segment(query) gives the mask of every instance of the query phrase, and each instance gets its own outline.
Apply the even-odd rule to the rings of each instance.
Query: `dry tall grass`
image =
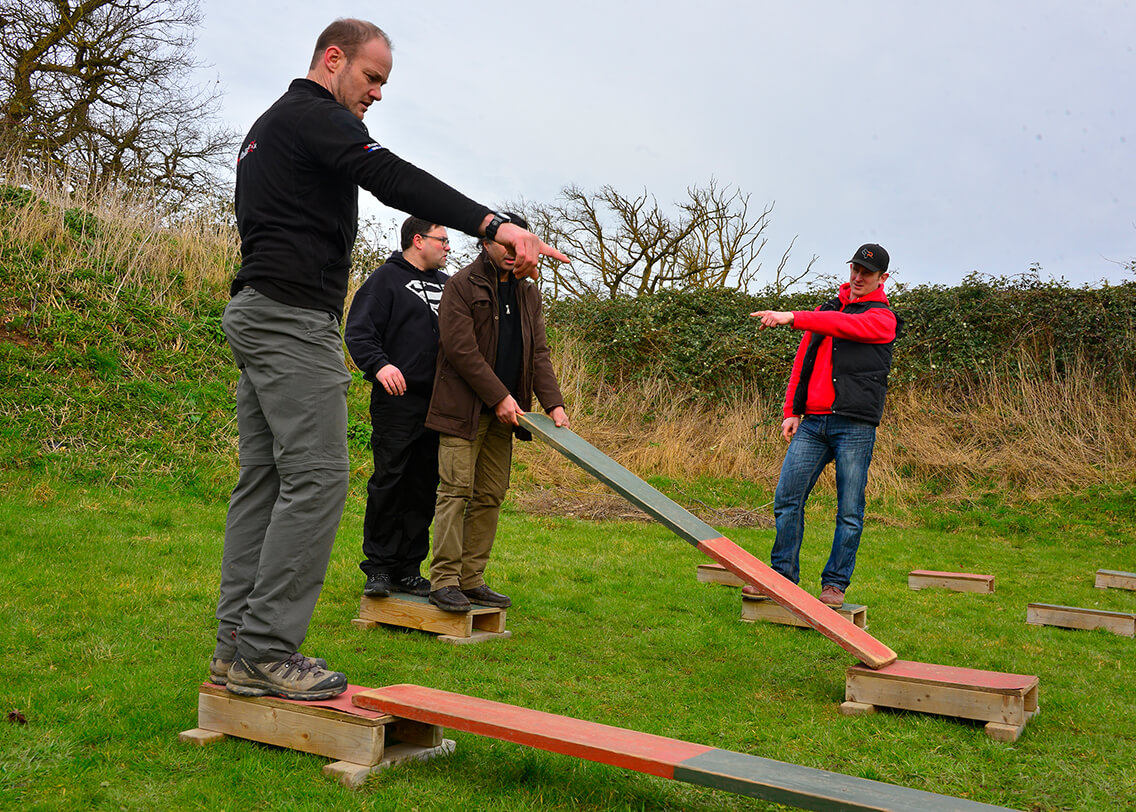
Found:
[[[1038,498],[1110,482],[1132,483],[1136,478],[1136,387],[1106,388],[1087,365],[1059,374],[1051,367],[1024,357],[1004,366],[1003,374],[986,373],[965,393],[919,389],[894,390],[879,434],[869,488],[872,499],[887,498],[900,505],[932,496],[939,499],[968,498],[978,491],[996,490],[1017,498]],[[153,300],[183,315],[196,294],[224,296],[240,258],[235,228],[221,212],[165,213],[143,195],[91,194],[0,168],[0,181],[32,192],[15,209],[11,193],[2,215],[4,261],[27,271],[10,275],[8,295],[48,310],[66,287],[80,286],[93,300],[112,301],[126,285],[150,290]],[[780,436],[781,400],[755,393],[747,400],[724,403],[695,402],[661,379],[612,387],[590,368],[583,343],[566,341],[554,348],[554,358],[575,430],[637,474],[689,482],[700,478],[750,481],[769,494],[774,489],[785,449]],[[555,453],[536,443],[518,445],[514,496],[523,506],[597,515],[625,514],[624,503]],[[745,522],[770,513],[764,504],[735,510]],[[0,324],[8,339],[21,338]],[[820,487],[832,489],[831,473]],[[731,515],[715,516],[724,525]]]
[[[26,281],[36,302],[49,308],[62,288],[62,280],[99,300],[113,300],[124,287],[135,286],[150,290],[153,300],[181,313],[184,301],[197,293],[226,289],[239,261],[239,244],[236,232],[221,203],[215,211],[168,212],[143,191],[91,190],[21,171],[10,164],[0,174],[3,184],[31,192],[18,208],[10,201],[4,221],[4,247],[8,260],[39,270]],[[115,280],[107,286],[107,273]]]

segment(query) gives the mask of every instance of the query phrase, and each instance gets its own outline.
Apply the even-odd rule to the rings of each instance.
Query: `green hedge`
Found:
[[[894,291],[890,299],[906,325],[897,346],[892,379],[893,386],[930,384],[965,388],[982,372],[1025,358],[1039,369],[1062,376],[1073,363],[1084,363],[1106,382],[1131,381],[1136,368],[1136,282],[1098,288],[1074,288],[1063,282],[1044,282],[1032,275],[1010,278],[990,278],[972,275],[957,286],[921,286]],[[835,293],[829,288],[782,296],[752,295],[724,289],[683,291],[666,290],[650,295],[609,299],[590,298],[551,302],[546,316],[553,341],[569,336],[585,348],[589,363],[612,384],[659,375],[680,385],[677,393],[695,397],[732,397],[756,389],[779,396],[784,388],[800,333],[781,329],[760,331],[750,312],[763,309],[792,310],[812,309]]]

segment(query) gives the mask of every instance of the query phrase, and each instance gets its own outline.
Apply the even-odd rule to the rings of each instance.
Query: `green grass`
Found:
[[[1027,626],[1024,606],[1033,601],[1136,612],[1136,593],[1092,588],[1096,568],[1136,570],[1134,494],[1117,490],[1030,513],[975,505],[949,527],[899,527],[870,522],[849,600],[868,605],[869,630],[905,659],[1039,675],[1041,712],[1013,745],[993,742],[977,723],[899,711],[855,718],[838,715],[850,655],[811,630],[739,622],[738,590],[696,582],[697,552],[659,526],[536,518],[506,510],[488,574],[492,585],[515,598],[508,622],[513,638],[474,646],[449,646],[424,633],[353,628],[363,578],[358,564],[362,497],[353,492],[304,651],[327,659],[358,685],[415,683],[771,758],[1024,810],[1136,808],[1136,685],[1132,678],[1136,640],[1100,633]],[[321,776],[322,758],[235,739],[204,748],[178,744],[177,732],[196,726],[195,700],[210,654],[225,504],[157,486],[120,491],[10,473],[0,483],[0,695],[5,713],[19,711],[28,722],[0,724],[0,809],[260,809],[711,810],[768,808],[751,800],[460,733],[453,757],[386,771],[354,793]],[[907,590],[906,573],[915,567],[995,573],[998,592],[989,595]],[[818,493],[801,563],[811,587],[827,553],[831,505]],[[728,535],[763,558],[768,553],[771,530],[735,530]],[[1105,521],[1095,519],[1100,504],[1113,505]]]

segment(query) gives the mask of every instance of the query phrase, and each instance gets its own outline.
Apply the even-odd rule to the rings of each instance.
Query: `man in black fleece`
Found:
[[[367,486],[367,501],[363,527],[363,551],[365,558],[359,566],[367,576],[363,593],[370,597],[388,597],[393,590],[426,597],[431,583],[420,574],[420,565],[429,552],[429,528],[433,518],[438,480],[438,434],[424,426],[434,379],[438,342],[438,305],[448,276],[441,271],[451,247],[445,227],[412,216],[401,225],[401,252],[396,252],[364,282],[356,293],[347,318],[345,338],[350,355],[372,386],[370,407],[374,469]]]
[[[333,23],[319,36],[306,78],[293,80],[286,93],[253,124],[238,153],[235,202],[243,258],[221,323],[241,375],[236,389],[240,474],[230,500],[222,559],[216,647],[210,665],[210,679],[243,696],[276,695],[299,700],[324,700],[345,691],[347,676],[300,652],[323,582],[349,485],[346,394],[350,383],[339,328],[357,225],[358,187],[364,188],[388,206],[509,246],[527,272],[535,273],[541,254],[566,262],[568,258],[529,233],[390,152],[371,137],[361,120],[371,104],[380,99],[393,65],[389,37],[372,23],[347,18]]]

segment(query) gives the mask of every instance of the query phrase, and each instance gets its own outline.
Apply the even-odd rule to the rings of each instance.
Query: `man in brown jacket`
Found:
[[[513,433],[526,441],[532,437],[519,426],[517,417],[530,409],[534,392],[557,426],[569,426],[564,403],[550,360],[539,288],[515,269],[515,255],[492,240],[482,240],[482,253],[447,282],[439,308],[439,350],[436,379],[425,426],[439,432],[439,483],[434,524],[434,553],[430,571],[430,602],[446,611],[468,612],[474,604],[504,608],[512,605],[509,598],[488,588],[483,577],[496,532],[500,506],[509,485]],[[525,229],[528,225],[520,216],[508,214],[509,221]]]

